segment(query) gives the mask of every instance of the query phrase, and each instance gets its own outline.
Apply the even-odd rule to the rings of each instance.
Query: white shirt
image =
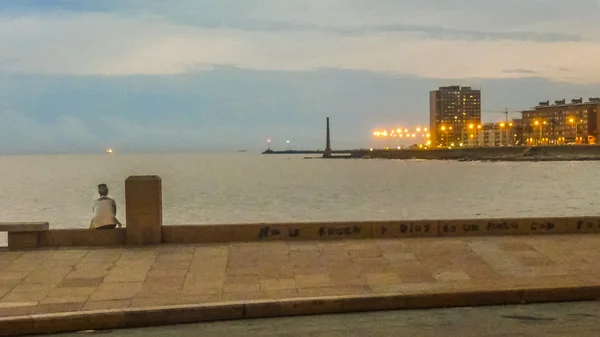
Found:
[[[101,197],[95,201],[93,209],[94,211],[94,217],[92,220],[92,228],[96,228],[101,227],[107,225],[113,225],[117,224],[116,215],[116,204],[114,200],[108,197]]]

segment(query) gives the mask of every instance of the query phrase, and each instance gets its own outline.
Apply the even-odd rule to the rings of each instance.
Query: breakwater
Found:
[[[600,160],[600,146],[596,145],[573,145],[571,146],[544,146],[522,147],[481,147],[469,148],[435,149],[382,150],[380,149],[352,151],[352,158],[409,159],[445,160],[482,161],[566,161],[589,160]]]

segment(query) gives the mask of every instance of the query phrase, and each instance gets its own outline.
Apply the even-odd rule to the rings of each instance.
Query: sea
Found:
[[[354,159],[308,159],[302,155],[265,155],[249,153],[224,153],[220,154],[147,154],[0,156],[0,222],[49,221],[51,228],[87,228],[91,219],[93,202],[97,196],[97,184],[106,183],[118,206],[118,219],[125,220],[124,181],[130,175],[158,175],[162,178],[163,198],[163,221],[165,225],[189,224],[198,225],[306,221],[314,222],[327,221],[434,219],[509,217],[586,216],[599,214],[600,162],[469,162],[418,160]],[[6,233],[0,233],[0,246],[6,246]]]

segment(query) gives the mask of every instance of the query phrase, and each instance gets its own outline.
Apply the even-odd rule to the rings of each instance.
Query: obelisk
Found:
[[[330,136],[330,130],[329,117],[327,117],[326,120],[326,147],[325,151],[323,155],[323,158],[330,158],[332,154]]]

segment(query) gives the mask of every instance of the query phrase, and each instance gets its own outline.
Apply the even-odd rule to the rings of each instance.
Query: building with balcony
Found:
[[[522,112],[522,118],[523,140],[529,145],[556,145],[577,143],[578,144],[596,144],[598,135],[598,111],[600,108],[600,98],[590,98],[588,102],[583,102],[583,98],[571,100],[568,104],[565,99],[556,101],[551,105],[549,101],[539,103],[535,108],[528,110]]]
[[[457,146],[469,139],[464,137],[477,126],[481,125],[481,91],[472,89],[471,87],[450,86],[446,87],[441,87],[437,90],[430,92],[430,130],[432,143],[439,147],[453,146]],[[470,131],[468,126],[472,126]]]

